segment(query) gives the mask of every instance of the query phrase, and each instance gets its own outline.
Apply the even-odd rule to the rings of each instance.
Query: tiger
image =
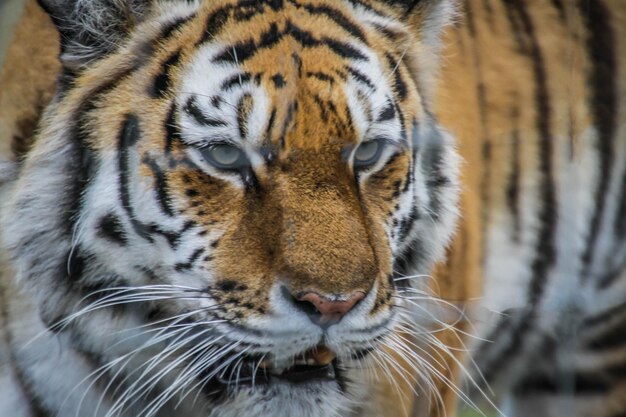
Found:
[[[520,0],[325,1],[299,0],[175,2],[41,0],[54,23],[41,35],[45,14],[31,3],[17,34],[37,40],[15,42],[23,58],[1,82],[14,129],[13,154],[3,166],[4,333],[8,361],[1,415],[266,416],[453,416],[457,402],[505,415],[618,417],[625,413],[624,219],[626,214],[625,49],[626,7],[617,0],[527,2]],[[60,49],[46,48],[43,58],[38,43],[59,39]],[[353,341],[346,337],[366,328],[374,332]],[[359,172],[361,156],[372,157],[372,165]],[[231,161],[237,174],[224,170],[224,161]],[[281,338],[260,341],[278,329]]]
[[[35,86],[9,54],[7,64],[24,83],[4,81],[6,88],[45,91],[8,103],[32,130],[15,131],[2,172],[3,333],[7,366],[3,367],[0,416],[204,416],[341,417],[411,413],[414,390],[429,413],[452,412],[456,373],[450,366],[461,366],[459,354],[450,349],[454,331],[434,310],[424,312],[419,297],[441,304],[418,274],[444,258],[458,218],[458,157],[452,137],[436,122],[431,103],[439,35],[457,13],[452,1],[430,1],[417,5],[400,2],[279,0],[249,1],[43,0],[30,4],[21,36],[37,38],[27,47],[15,46],[33,72],[46,72]],[[32,99],[45,103],[34,123],[19,105]],[[418,376],[412,372],[418,347],[425,353]],[[38,71],[58,54],[57,71]],[[38,37],[58,46],[41,50]],[[33,67],[27,61],[41,54],[47,55]],[[453,364],[444,367],[437,355]],[[423,25],[424,34],[411,30]]]

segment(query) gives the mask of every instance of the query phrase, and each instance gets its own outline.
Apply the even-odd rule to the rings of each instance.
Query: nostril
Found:
[[[321,312],[317,309],[315,305],[310,302],[293,295],[292,294],[287,287],[282,287],[281,290],[283,297],[298,309],[306,314],[311,317],[321,316]]]
[[[294,305],[309,316],[316,323],[325,325],[338,322],[345,315],[357,305],[361,300],[365,298],[365,293],[361,291],[357,291],[346,299],[338,299],[323,296],[315,292],[307,292],[296,297],[292,297]]]
[[[308,301],[304,301],[293,298],[294,305],[299,309],[308,315],[313,317],[322,315],[321,314],[321,313],[314,304]]]

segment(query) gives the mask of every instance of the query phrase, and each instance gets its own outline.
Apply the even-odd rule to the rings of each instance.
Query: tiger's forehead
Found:
[[[388,65],[381,58],[381,52],[371,46],[379,41],[367,26],[362,24],[351,9],[343,6],[341,2],[318,2],[274,1],[270,2],[231,2],[217,6],[210,1],[199,11],[197,21],[204,23],[204,36],[193,47],[182,48],[187,61],[182,67],[180,85],[176,99],[183,139],[193,145],[202,146],[214,141],[223,141],[258,145],[269,142],[289,146],[317,148],[327,142],[358,142],[383,132],[392,140],[401,138],[403,121],[398,111],[397,93],[391,85]]]

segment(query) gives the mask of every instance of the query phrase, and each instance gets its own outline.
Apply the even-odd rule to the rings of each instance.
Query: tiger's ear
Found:
[[[449,25],[454,20],[457,15],[460,0],[382,0],[382,2],[400,10],[405,20],[414,25],[415,29],[425,35],[432,36],[436,36],[440,35],[442,29]]]
[[[408,62],[416,79],[427,99],[432,98],[434,86],[439,75],[440,57],[442,46],[442,36],[445,29],[456,21],[459,15],[460,0],[382,0],[382,2],[399,10],[401,18],[418,40],[420,45],[416,48],[409,48],[409,52],[405,58]]]
[[[50,15],[60,34],[61,42],[61,60],[65,67],[74,70],[79,70],[91,62],[106,55],[118,47],[128,35],[133,27],[142,20],[150,6],[151,0],[37,0],[41,7]]]

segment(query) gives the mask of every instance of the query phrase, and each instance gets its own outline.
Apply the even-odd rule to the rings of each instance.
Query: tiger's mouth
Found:
[[[225,369],[217,375],[217,380],[224,386],[259,385],[279,381],[297,384],[309,382],[334,381],[337,379],[337,359],[335,354],[324,345],[319,345],[297,356],[289,367],[280,367],[274,364],[269,360],[261,360],[251,356],[243,358]]]

